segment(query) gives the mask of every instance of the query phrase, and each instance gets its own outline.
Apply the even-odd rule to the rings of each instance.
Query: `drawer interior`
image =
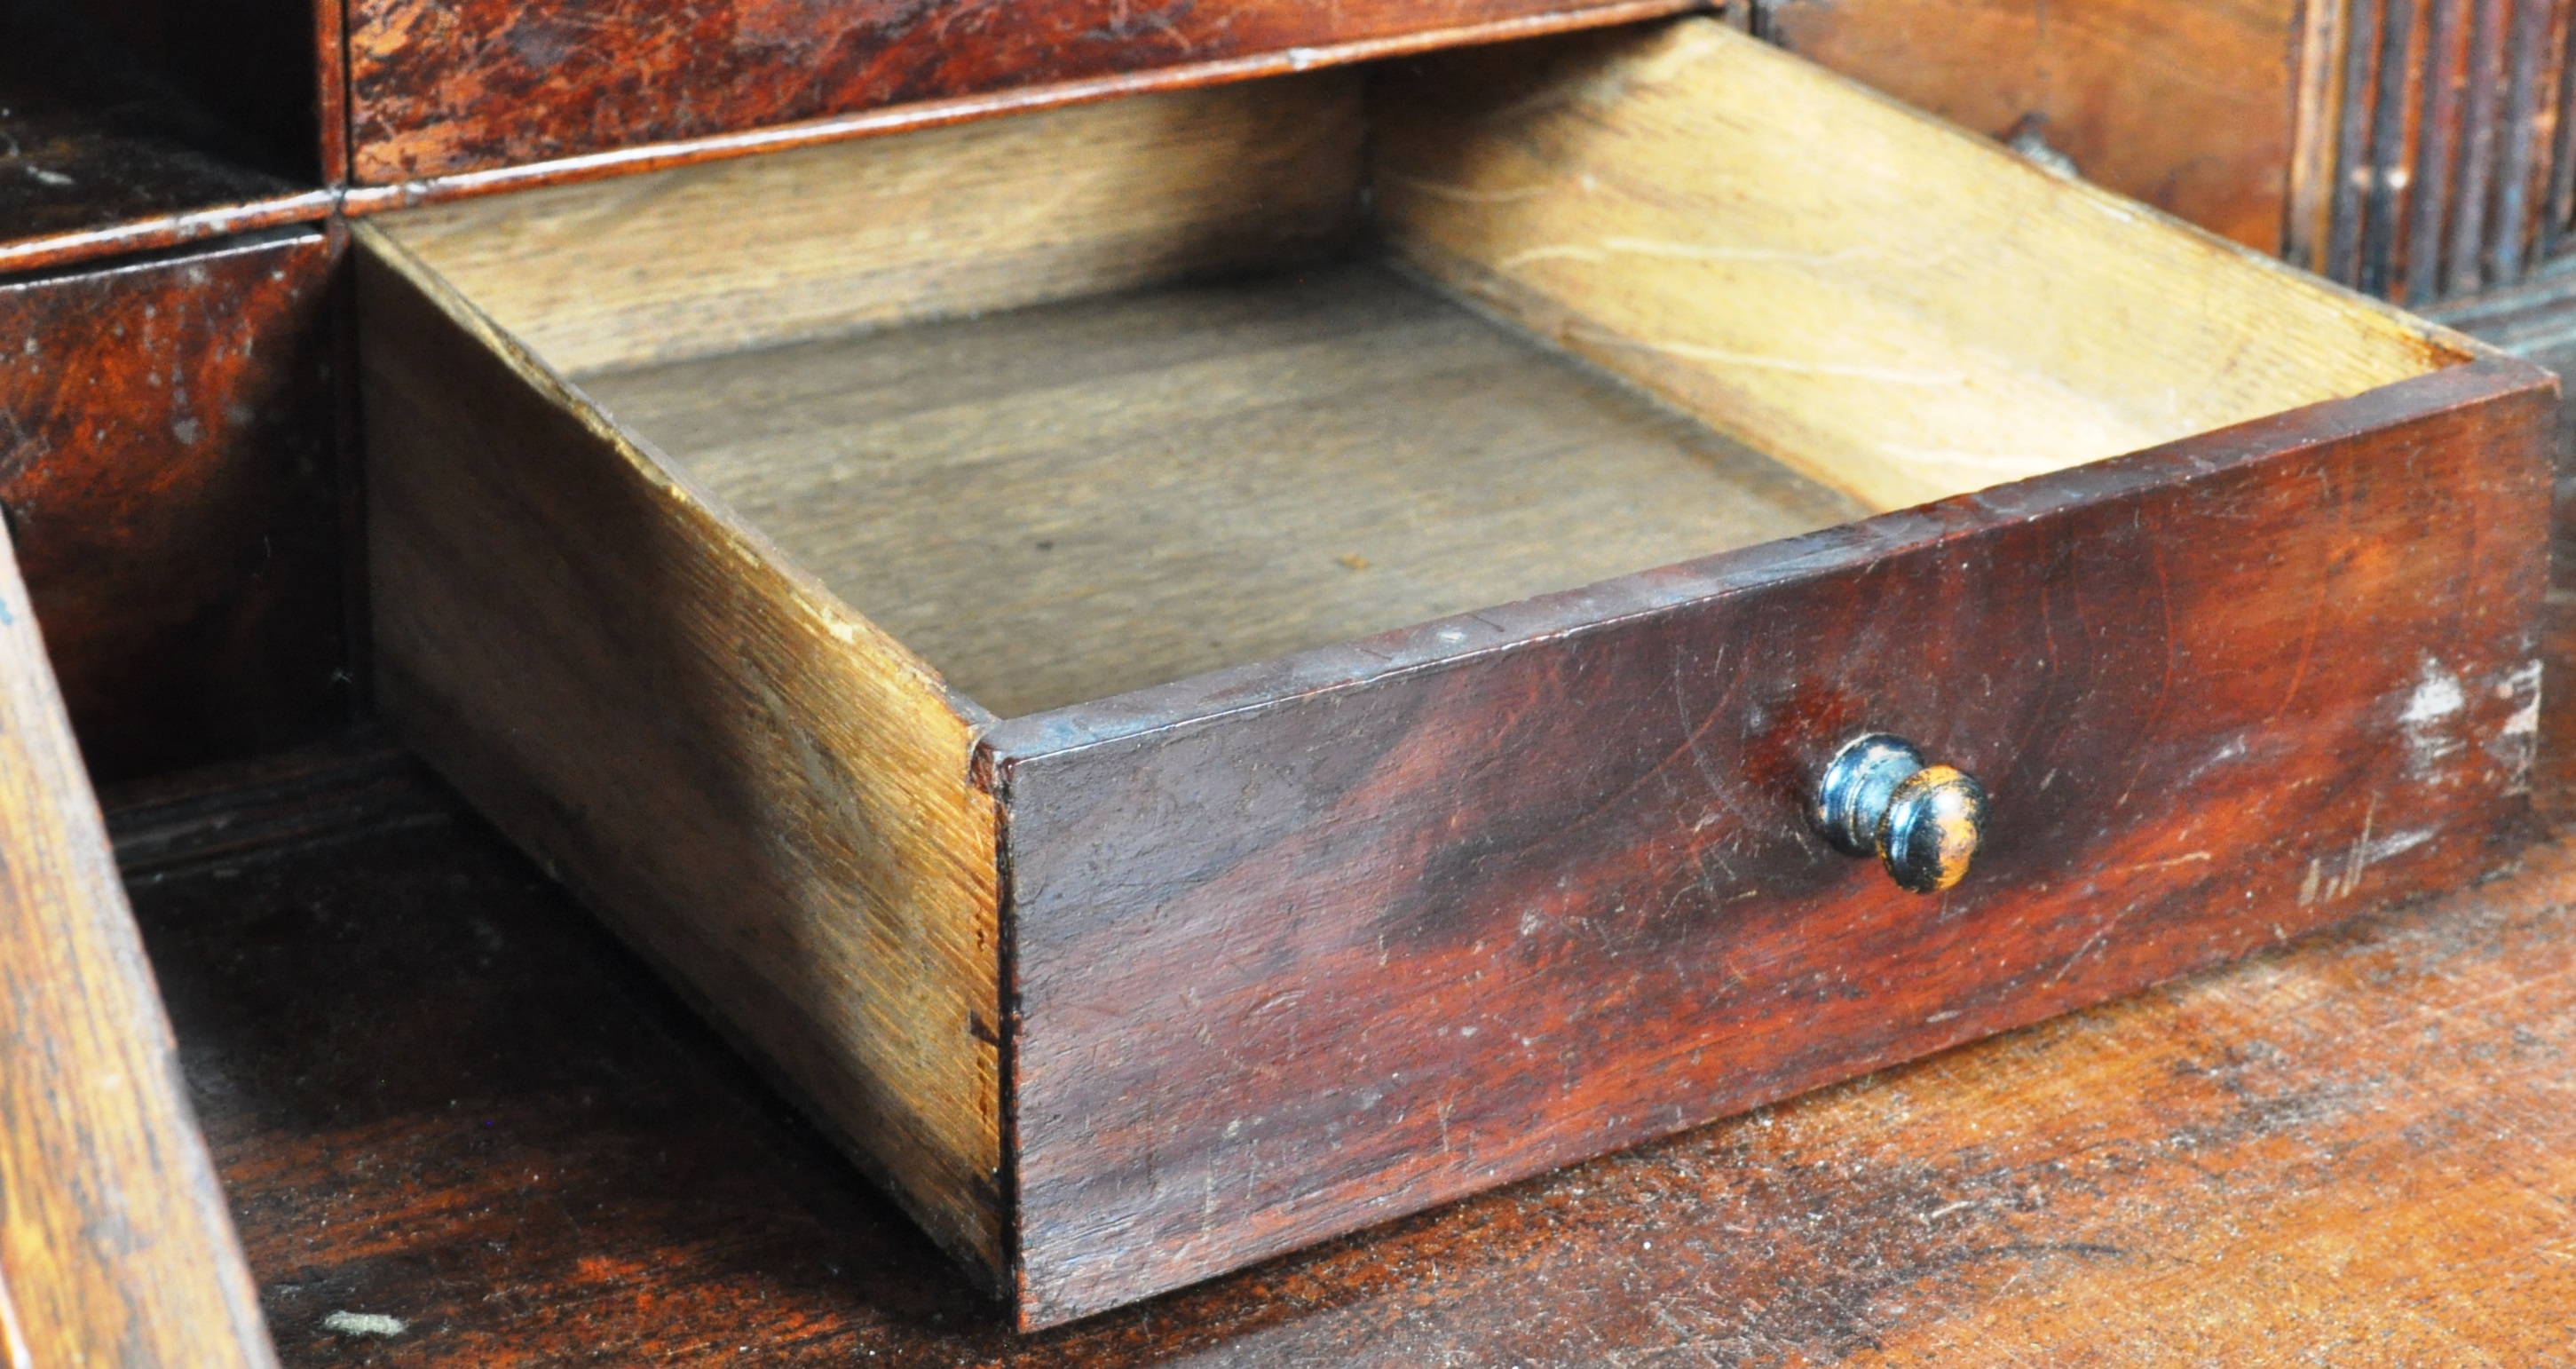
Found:
[[[1090,106],[411,212],[383,231],[569,384],[566,391],[999,716],[1017,716],[1774,539],[2343,397],[2467,359],[2464,344],[1973,139],[1703,20]]]
[[[954,686],[1003,716],[1028,713],[1776,538],[1854,517],[1858,504],[1378,263],[1330,261],[1305,270],[1159,288],[600,374],[584,388],[874,621],[938,666]]]

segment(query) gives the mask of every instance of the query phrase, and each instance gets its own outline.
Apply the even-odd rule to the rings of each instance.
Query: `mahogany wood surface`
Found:
[[[2259,249],[2281,247],[2295,138],[2293,111],[2300,4],[2293,0],[2076,0],[1780,0],[1767,8],[1771,36],[1790,50],[1992,138],[2031,137],[2070,159],[2084,177]]]
[[[0,1119],[0,1361],[15,1369],[87,1366],[254,1369],[275,1363],[210,1159],[188,1107],[169,1030],[46,659],[30,600],[0,537]]]
[[[884,1198],[547,877],[471,819],[138,876],[134,901],[283,1360],[291,1366],[783,1365],[1050,1366],[1790,1365],[2548,1364],[2576,1348],[2576,1112],[2563,1105],[2576,1042],[2576,841],[2562,830],[2506,876],[2272,949],[2242,963],[1457,1204],[1059,1331],[1020,1337]],[[334,1331],[338,1311],[397,1318],[394,1334]],[[2247,918],[2296,912],[2295,895],[2270,895]],[[2576,712],[2555,698],[2545,730],[2560,739]],[[2552,669],[2576,641],[2562,607]],[[2543,768],[2564,773],[2572,753],[2552,743]]]
[[[581,157],[698,139],[702,153],[723,153],[720,135],[891,107],[919,106],[928,122],[968,115],[980,99],[1024,94],[1055,101],[1304,67],[1317,62],[1695,9],[1694,0],[1353,0],[1321,7],[1301,0],[1240,0],[1217,6],[1178,0],[1036,0],[1003,8],[961,0],[897,7],[814,5],[795,0],[724,0],[680,13],[595,0],[535,6],[516,0],[355,0],[349,7],[349,82],[355,181],[375,186],[532,163],[562,162],[562,174],[582,175]]]
[[[1008,825],[1012,1126],[1023,1318],[1039,1325],[1095,1311],[1407,1210],[2030,1021],[2248,952],[2384,900],[2473,878],[2508,855],[2535,742],[2555,388],[2537,368],[2498,357],[2142,453],[1791,540],[993,727],[982,739]],[[1843,740],[1893,730],[1985,781],[1994,815],[1968,883],[1928,901],[1827,850],[1802,817],[1817,770]]]
[[[194,765],[308,739],[347,717],[330,346],[335,251],[321,232],[301,228],[190,252],[69,273],[0,279],[0,494],[92,776],[104,782]]]

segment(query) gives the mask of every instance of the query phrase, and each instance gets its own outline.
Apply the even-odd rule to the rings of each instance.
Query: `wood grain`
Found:
[[[2464,358],[2466,341],[2337,292],[2089,186],[2066,180],[1706,19],[1650,30],[1422,61],[1375,99],[1377,215],[1386,234],[1413,261],[1588,359],[1635,379],[1763,451],[1885,509],[2063,468],[2385,384]]]
[[[1535,0],[1351,0],[1323,8],[1293,0],[1241,0],[1217,8],[1172,0],[1036,0],[1001,11],[959,0],[902,8],[818,7],[785,0],[723,0],[679,17],[592,0],[532,9],[516,0],[357,0],[349,6],[350,81],[356,180],[375,185],[565,158],[864,111],[1056,88],[1055,100],[1091,98],[1163,80],[1191,84],[1374,54],[1388,46],[1431,45],[1684,10],[1689,0],[1644,5]]]
[[[2079,1366],[2553,1363],[2576,1336],[2563,1204],[2576,1192],[2576,1113],[2562,1105],[2576,1050],[2576,846],[2556,835],[2507,878],[2441,895],[2198,977],[1472,1199],[1057,1332],[1017,1336],[912,1226],[538,869],[470,821],[166,872],[136,884],[135,906],[285,1363],[525,1369],[604,1357],[625,1364],[1129,1369],[1149,1365],[1500,1365],[1578,1369],[1620,1364]],[[399,1337],[346,1337],[322,1325],[338,1310],[400,1317]]]
[[[1111,1307],[1452,1197],[2103,999],[2494,868],[2510,854],[2535,745],[2554,387],[2536,368],[2496,357],[2147,452],[1709,560],[992,728],[983,741],[1008,820],[1021,1323],[1042,1326]],[[1802,817],[1815,773],[1840,742],[1861,730],[1894,730],[1986,782],[1995,816],[1968,881],[1928,901],[1827,850]]]
[[[1771,38],[1792,51],[1977,133],[2000,140],[2029,134],[2071,159],[2087,179],[2268,254],[2281,249],[2295,138],[2292,115],[2297,27],[2303,14],[2339,8],[2284,0],[2200,0],[2182,5],[2109,0],[2051,4],[2032,0],[1785,0],[1768,8]]]
[[[1174,288],[585,378],[584,391],[959,689],[1003,717],[1071,704],[1849,521],[1861,508],[1378,267],[1343,265],[1220,284]]]
[[[199,1366],[250,1369],[275,1363],[209,1156],[182,1088],[170,1034],[50,672],[26,588],[0,538],[0,811],[7,815],[0,843],[0,1097],[9,1100],[0,1153],[0,1345],[13,1369],[74,1365]]]
[[[0,495],[85,757],[98,780],[112,781],[230,758],[318,737],[348,718],[330,348],[335,252],[320,232],[296,230],[160,259],[0,283]]]
[[[1364,126],[1355,74],[1334,72],[1055,111],[901,137],[853,142],[383,216],[375,221],[558,369],[574,375],[793,341],[856,328],[1008,308],[1316,253],[1349,236],[1360,204]]]
[[[2285,255],[2297,264],[2418,307],[2470,299],[2539,279],[2576,244],[2570,231],[2576,200],[2576,65],[2567,60],[2576,7],[2565,0],[2321,0],[2311,8],[2310,57],[2301,62],[2297,150],[2290,166],[2294,216]]]
[[[929,670],[614,428],[380,232],[358,232],[364,397],[369,426],[368,513],[379,694],[385,716],[466,794],[735,1027],[840,1130],[936,1236],[972,1268],[1001,1267],[995,820],[988,799],[968,781],[969,746],[980,715],[952,699]]]
[[[1407,317],[1378,282],[1318,314],[1241,284],[699,359],[569,383],[587,323],[548,355],[521,342],[590,280],[566,227],[523,262],[477,211],[431,219],[433,250],[520,294],[506,327],[388,228],[371,228],[368,401],[387,706],[443,770],[753,1042],[1033,1328],[1096,1312],[1435,1202],[2147,984],[2495,864],[2511,846],[2533,739],[2549,384],[2540,372],[2062,180],[1700,20],[1658,31],[1431,63],[1375,93],[1376,202],[1403,250],[1488,301],[1883,506],[1980,489],[1921,509],[1005,722],[962,698],[861,612],[904,615],[950,665],[1061,678],[991,685],[1016,710],[1285,647],[1207,624],[1279,617],[1261,566],[1133,569],[1134,549],[1192,550],[1165,528],[1270,502],[1327,533],[1345,483],[1498,484],[1471,464],[1485,400],[1438,390],[1445,344],[1366,338]],[[1822,851],[1800,816],[1813,765],[1861,726],[1899,729],[1988,780],[2006,813],[1971,885],[1931,906]],[[1357,322],[1344,348],[1225,375],[1226,346],[1176,324],[1175,303],[1290,335]],[[1060,583],[992,555],[1088,499],[1128,522]],[[884,318],[939,312],[930,265],[1058,240],[1045,213],[899,262]],[[1244,182],[1163,176],[1139,220],[1200,224]],[[881,241],[937,240],[951,219],[934,194],[904,191],[866,220]],[[1078,255],[1001,275],[1023,299],[1091,279]],[[1131,153],[1109,139],[1066,160],[1074,200]],[[1564,539],[1530,558],[1553,574],[1613,550]],[[2256,927],[2232,910],[2285,890],[2302,912]],[[1362,373],[1406,400],[1383,423],[1351,395]],[[724,240],[696,258],[757,278],[758,251]],[[1830,127],[1830,160],[1767,135]],[[1399,620],[1427,606],[1420,587],[1363,608]],[[1254,428],[1228,427],[1241,396],[1279,401]],[[825,176],[766,182],[754,213]],[[1297,627],[1357,631],[1344,603]],[[1187,106],[1239,118],[1260,92]]]
[[[343,838],[349,834],[452,818],[453,798],[427,777],[419,760],[379,725],[367,725],[326,741],[229,762],[99,788],[118,868],[131,883],[166,869],[255,857],[274,847]]]

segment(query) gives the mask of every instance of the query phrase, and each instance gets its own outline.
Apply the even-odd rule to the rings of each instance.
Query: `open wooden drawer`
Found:
[[[2552,384],[2543,373],[2020,161],[1705,20],[1136,100],[396,215],[360,232],[373,590],[382,705],[425,754],[765,1058],[1029,1327],[1078,1316],[1477,1189],[2135,988],[2494,864],[2512,833],[2532,749]],[[1873,729],[1981,778],[1991,805],[1966,879],[1928,898],[1828,846],[1809,817],[1828,760]],[[2291,890],[2297,925],[2243,913]]]

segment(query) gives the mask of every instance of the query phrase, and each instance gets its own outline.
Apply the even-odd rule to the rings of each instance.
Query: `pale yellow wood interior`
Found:
[[[2465,359],[2473,345],[2078,184],[1703,19],[1637,30],[1140,99],[414,212],[385,221],[388,232],[628,430],[986,707],[1011,716],[1667,563],[2101,458],[2372,388]],[[1371,237],[1451,298],[1381,267],[1326,264]]]
[[[1004,717],[1033,712],[1848,521],[1865,510],[1692,421],[1372,264],[1339,264],[1242,281],[1178,286],[593,376],[585,387],[617,420],[644,435],[858,609],[942,670],[951,684]]]
[[[942,1245],[998,1278],[1010,1241],[991,1177],[1002,1170],[998,852],[993,801],[968,775],[978,722],[915,657],[795,568],[779,564],[733,513],[670,475],[658,456],[612,425],[386,233],[362,224],[356,234],[361,383],[369,430],[369,574],[378,703],[408,741],[486,814],[733,1025],[890,1184]]]
[[[1345,69],[1260,82],[1152,96],[426,208],[381,219],[407,248],[559,371],[572,375],[748,349],[916,319],[951,317],[1109,291],[1216,270],[1314,256],[1347,242],[1358,222],[1366,130],[1360,73]]]
[[[2473,343],[2323,284],[2103,190],[2049,175],[2016,155],[1711,21],[1693,19],[1644,32],[1472,52],[1392,71],[1377,93],[1373,131],[1377,225],[1404,257],[1575,352],[1633,378],[1779,459],[1887,509],[2097,460],[2389,383],[2464,360]]]

